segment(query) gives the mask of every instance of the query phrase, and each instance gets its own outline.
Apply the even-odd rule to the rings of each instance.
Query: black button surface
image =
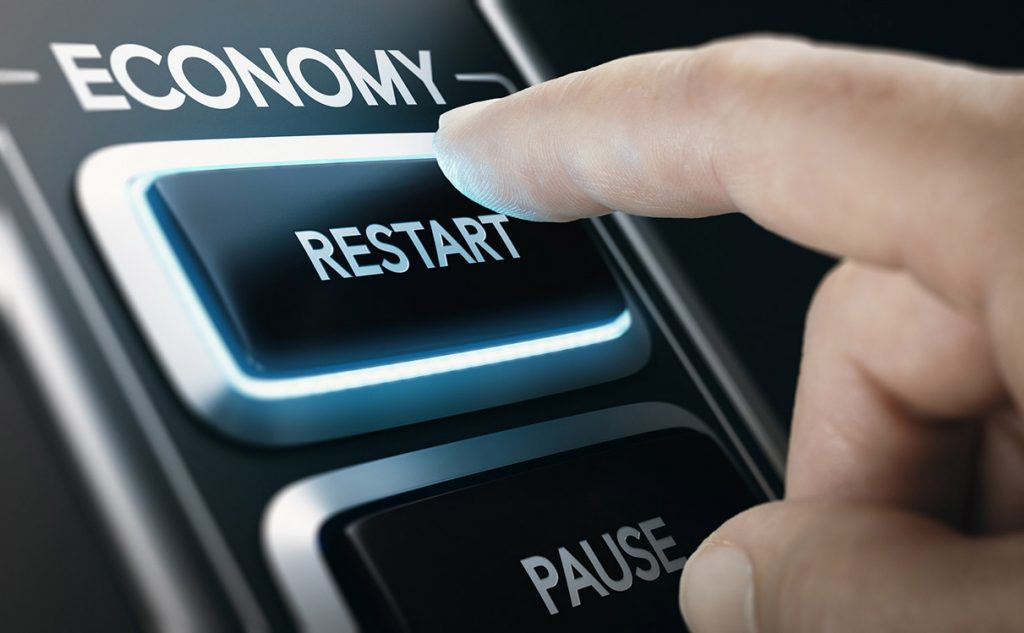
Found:
[[[449,185],[432,159],[412,159],[198,171],[166,175],[156,180],[149,193],[150,203],[240,366],[251,374],[276,376],[366,366],[385,360],[406,360],[565,333],[613,321],[626,310],[624,298],[583,225],[532,224],[495,215],[463,197]]]
[[[723,520],[756,502],[753,494],[713,440],[695,431],[681,430],[653,434],[539,462],[535,465],[450,484],[423,497],[392,500],[397,505],[356,518],[341,515],[327,524],[322,533],[323,549],[339,583],[368,630],[472,632],[486,631],[683,631],[677,604],[678,579],[686,556]]]

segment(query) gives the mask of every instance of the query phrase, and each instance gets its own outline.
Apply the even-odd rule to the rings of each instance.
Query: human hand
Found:
[[[680,599],[686,621],[696,633],[811,631],[1019,631],[1024,625],[1024,246],[1024,78],[900,55],[816,46],[789,40],[757,38],[626,58],[500,99],[459,108],[443,116],[435,142],[440,166],[459,189],[485,206],[515,216],[558,222],[617,211],[652,216],[694,217],[740,210],[764,226],[796,242],[845,258],[820,286],[810,311],[792,429],[785,501],[755,507],[724,523],[691,557],[684,571]]]

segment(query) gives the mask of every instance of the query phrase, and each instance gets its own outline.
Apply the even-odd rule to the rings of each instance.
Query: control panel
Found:
[[[114,547],[114,554],[146,625],[166,630],[447,631],[682,631],[675,595],[685,558],[721,520],[780,491],[780,452],[710,354],[711,347],[647,246],[642,230],[625,217],[556,225],[511,220],[466,200],[444,179],[433,157],[432,138],[440,113],[458,105],[507,95],[544,78],[539,55],[499,1],[315,0],[302,4],[239,1],[153,6],[116,0],[87,5],[42,0],[18,7],[0,44],[0,252],[6,276],[1,315]]]

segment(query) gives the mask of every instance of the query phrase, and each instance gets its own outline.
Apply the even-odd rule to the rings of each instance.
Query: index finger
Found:
[[[819,47],[787,40],[755,39],[631,57],[543,84],[501,100],[471,105],[443,115],[435,143],[441,167],[458,188],[486,206],[512,215],[547,220],[567,220],[617,211],[654,216],[700,216],[740,210],[769,229],[810,247],[890,267],[902,267],[953,305],[982,311],[993,287],[1023,273],[1024,216],[1019,210],[1024,191],[1016,182],[1024,164],[1024,125],[1020,116],[1021,79],[903,56]]]

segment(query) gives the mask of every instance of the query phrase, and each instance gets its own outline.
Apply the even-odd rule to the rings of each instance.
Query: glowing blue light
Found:
[[[452,353],[444,353],[420,359],[387,362],[374,366],[302,376],[278,377],[258,377],[247,373],[238,363],[218,329],[158,221],[147,199],[147,193],[156,179],[172,173],[212,169],[249,168],[288,164],[313,164],[312,160],[286,163],[268,163],[190,168],[156,172],[137,177],[132,181],[129,193],[136,216],[170,278],[173,287],[183,299],[194,326],[213,355],[223,375],[236,391],[254,399],[273,400],[311,396],[332,392],[355,389],[496,364],[565,351],[615,340],[625,334],[632,325],[632,317],[628,309],[610,321],[572,331]],[[405,158],[429,158],[429,156],[410,156]],[[317,162],[347,162],[341,160]]]

